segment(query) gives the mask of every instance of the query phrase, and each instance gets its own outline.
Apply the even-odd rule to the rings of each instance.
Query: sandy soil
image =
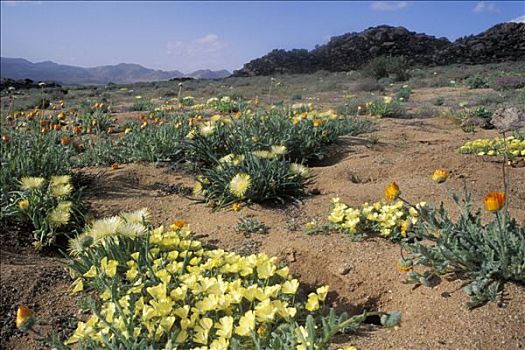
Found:
[[[330,157],[312,168],[317,178],[315,186],[321,193],[305,199],[302,204],[272,207],[256,205],[244,208],[239,212],[224,210],[218,212],[165,189],[176,186],[192,186],[192,176],[171,166],[124,165],[117,171],[106,168],[82,169],[93,179],[84,193],[96,217],[116,214],[120,211],[148,207],[154,215],[154,224],[169,224],[178,219],[186,220],[200,239],[218,247],[247,253],[261,251],[278,256],[289,264],[291,271],[309,288],[321,284],[329,284],[332,291],[329,299],[339,310],[355,313],[365,310],[402,311],[402,324],[394,329],[387,329],[367,324],[359,335],[338,336],[334,349],[350,343],[361,349],[525,349],[525,295],[523,287],[507,283],[503,299],[471,311],[464,307],[469,298],[462,290],[463,281],[443,278],[429,288],[402,284],[404,274],[396,270],[396,263],[401,255],[399,246],[380,238],[371,238],[357,243],[341,234],[309,236],[303,232],[304,223],[314,219],[325,222],[331,198],[338,197],[351,206],[380,199],[385,185],[394,180],[398,182],[405,198],[437,204],[443,200],[450,209],[454,206],[445,189],[461,190],[465,184],[472,191],[474,202],[481,207],[484,193],[502,189],[501,163],[480,157],[454,154],[454,149],[475,138],[497,136],[492,130],[466,134],[451,120],[443,118],[418,119],[375,119],[377,131],[358,137],[346,137],[330,147]],[[2,306],[3,320],[13,320],[17,303],[28,303],[40,318],[51,324],[67,329],[66,318],[77,315],[74,301],[67,292],[69,279],[62,267],[63,260],[56,256],[44,256],[26,252],[21,259],[15,246],[2,244]],[[510,184],[510,210],[520,221],[525,217],[525,168],[509,168]],[[6,349],[37,349],[35,343],[13,329],[13,323],[2,321],[2,347]],[[270,227],[269,234],[246,237],[234,230],[239,218],[251,215]],[[430,179],[431,172],[440,167],[450,170],[451,176],[444,186],[435,184]],[[423,100],[436,97],[423,91],[412,98]]]

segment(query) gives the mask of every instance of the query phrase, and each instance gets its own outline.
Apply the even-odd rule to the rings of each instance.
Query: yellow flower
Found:
[[[242,207],[240,203],[233,203],[232,206],[232,210],[236,212],[238,212]]]
[[[71,176],[69,175],[64,175],[62,176],[52,176],[50,182],[51,186],[56,186],[68,184],[71,182]]]
[[[410,222],[407,220],[403,220],[400,226],[401,234],[404,237],[406,237],[406,235],[410,227]]]
[[[287,149],[286,146],[282,145],[273,145],[275,146],[271,146],[271,152],[276,155],[283,155],[287,153]]]
[[[324,286],[317,288],[316,292],[318,296],[320,301],[325,301],[329,288],[328,286]]]
[[[387,186],[384,191],[385,198],[389,200],[394,200],[398,198],[400,194],[400,191],[398,186],[396,182],[393,182]]]
[[[392,102],[393,98],[390,96],[385,96],[384,99],[384,103],[388,104]]]
[[[240,336],[250,336],[251,332],[255,329],[255,315],[254,311],[250,310],[245,313],[239,320],[239,325],[235,328],[235,333]]]
[[[315,119],[313,122],[313,126],[316,127],[320,127],[322,124],[322,120],[320,119]]]
[[[77,280],[74,285],[72,292],[75,293],[79,292],[83,290],[83,283],[82,279],[77,279]]]
[[[301,164],[297,163],[291,163],[290,166],[290,172],[291,170],[292,174],[297,175],[304,177],[308,177],[309,173],[309,169],[305,166]]]
[[[217,328],[217,330],[216,334],[221,337],[228,339],[231,338],[233,329],[233,325],[234,321],[233,317],[229,316],[225,316],[221,318],[220,318],[218,323],[215,324],[215,328]]]
[[[36,189],[41,187],[44,183],[45,179],[41,177],[22,177],[20,181],[21,186],[20,184],[21,189],[26,190]]]
[[[24,331],[30,329],[34,323],[34,319],[31,311],[26,305],[22,305],[18,308],[17,312],[16,321],[16,327]]]
[[[436,182],[437,183],[442,183],[446,181],[448,177],[448,173],[446,170],[442,169],[436,169],[432,176],[432,180]]]
[[[55,227],[59,227],[65,225],[69,222],[70,218],[70,207],[65,206],[60,204],[48,214],[48,219],[51,226]]]
[[[249,175],[245,173],[240,173],[235,175],[232,179],[229,184],[229,187],[230,193],[239,198],[245,197],[244,196],[251,185],[251,179]]]
[[[100,267],[101,271],[105,273],[108,277],[113,278],[116,274],[116,270],[118,266],[118,261],[114,260],[110,260],[109,261],[107,257],[103,257],[105,258],[102,258]]]
[[[306,310],[313,312],[319,309],[319,300],[318,295],[314,293],[310,293],[308,296],[308,299],[306,304],[305,305]]]
[[[299,281],[296,279],[292,279],[294,280],[286,281],[284,282],[282,286],[282,293],[285,294],[294,294],[296,293],[299,286]]]
[[[84,277],[89,278],[93,278],[97,276],[97,270],[95,266],[91,266],[89,270],[85,273],[83,275]]]
[[[269,259],[264,261],[257,265],[257,273],[259,278],[264,279],[268,278],[274,275],[276,268],[275,264],[270,260]]]
[[[201,135],[206,137],[211,135],[214,133],[215,129],[215,127],[213,123],[209,122],[206,122],[200,126],[199,132]]]
[[[51,184],[51,195],[58,198],[68,196],[73,190],[73,186],[70,184],[57,184],[55,185]]]
[[[488,211],[492,212],[496,212],[500,210],[503,206],[505,203],[505,193],[503,192],[492,192],[488,194],[487,194],[484,199],[485,209]]]
[[[19,208],[23,210],[27,209],[29,207],[29,203],[30,204],[28,199],[27,198],[22,200],[18,203]]]
[[[147,208],[142,208],[132,212],[124,212],[118,215],[123,219],[128,223],[135,224],[143,224],[144,222],[148,223],[151,219],[151,214]]]
[[[213,327],[213,320],[210,318],[203,318],[199,321],[198,325],[195,326],[194,331],[194,335],[193,340],[198,343],[205,345],[209,344],[208,343],[208,337],[210,329]]]
[[[271,159],[275,157],[275,154],[270,151],[266,150],[256,150],[258,151],[253,151],[252,154],[256,157],[262,159]]]

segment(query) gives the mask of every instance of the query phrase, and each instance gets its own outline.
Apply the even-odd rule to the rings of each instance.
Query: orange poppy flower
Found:
[[[484,199],[485,209],[488,211],[492,212],[496,212],[500,210],[503,206],[505,203],[505,192],[491,192],[486,195]]]
[[[437,183],[442,183],[446,181],[448,177],[448,171],[447,171],[443,169],[439,169],[435,170],[432,176],[432,180],[436,182]]]
[[[396,182],[393,182],[387,186],[384,191],[384,194],[385,198],[392,201],[398,198],[400,194],[400,192],[399,187]]]

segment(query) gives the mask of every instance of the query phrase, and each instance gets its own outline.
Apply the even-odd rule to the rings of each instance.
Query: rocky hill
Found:
[[[2,57],[0,60],[1,67],[0,72],[1,78],[18,80],[23,79],[30,79],[34,81],[56,81],[65,84],[105,84],[109,82],[118,83],[130,83],[146,81],[157,81],[186,76],[193,77],[197,79],[215,79],[229,76],[230,72],[222,70],[223,71],[200,70],[189,74],[185,74],[179,71],[168,71],[149,69],[137,64],[129,64],[125,63],[87,68],[59,64],[49,61],[34,63],[24,59],[18,58],[10,58]]]
[[[243,68],[234,72],[233,76],[267,75],[281,73],[310,73],[318,70],[337,71],[346,71],[360,68],[374,58],[381,56],[405,56],[412,64],[427,65],[438,65],[454,63],[488,63],[506,61],[525,61],[525,23],[504,23],[495,26],[480,34],[458,39],[454,43],[445,38],[437,38],[427,34],[412,32],[403,27],[381,26],[369,28],[362,32],[356,33],[348,33],[340,36],[332,37],[328,43],[310,51],[306,50],[274,50],[262,57],[245,64]]]

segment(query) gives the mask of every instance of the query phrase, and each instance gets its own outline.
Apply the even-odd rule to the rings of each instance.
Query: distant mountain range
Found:
[[[89,68],[59,64],[49,61],[34,63],[22,58],[14,58],[0,57],[0,78],[8,79],[30,79],[36,81],[54,81],[64,84],[77,84],[81,85],[92,84],[105,84],[109,82],[118,83],[132,83],[139,82],[168,80],[173,78],[190,77],[197,79],[218,79],[226,77],[232,74],[226,70],[213,71],[211,70],[198,70],[189,74],[185,74],[177,70],[171,71],[156,70],[147,68],[137,64],[132,64],[122,63],[115,65],[100,66]]]

